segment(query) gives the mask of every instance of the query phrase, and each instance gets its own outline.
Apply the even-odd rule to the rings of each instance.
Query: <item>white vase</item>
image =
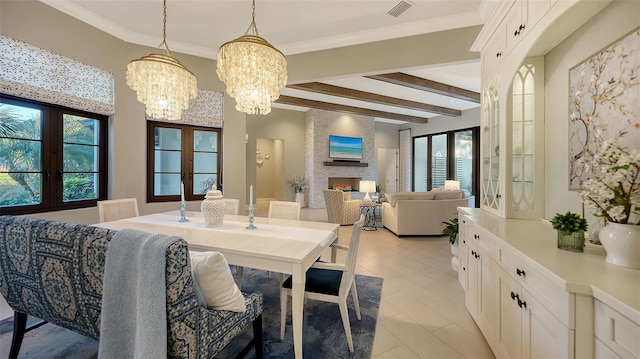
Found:
[[[300,203],[302,208],[302,206],[304,203],[304,193],[300,192],[297,192],[295,195],[295,202]]]
[[[599,238],[607,253],[606,262],[620,266],[636,269],[640,269],[640,225],[609,223],[599,232]]]
[[[212,189],[207,192],[204,199],[201,204],[201,211],[203,215],[206,228],[207,227],[215,227],[222,226],[224,218],[224,213],[226,206],[221,191],[217,190],[215,185],[213,185]]]
[[[451,244],[451,251],[452,257],[451,261],[452,269],[457,272],[458,272],[459,268],[459,247],[457,239],[455,243],[456,244]]]

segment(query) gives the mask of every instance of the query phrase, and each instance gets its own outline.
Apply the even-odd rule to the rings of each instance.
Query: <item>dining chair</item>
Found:
[[[239,213],[239,203],[240,203],[239,199],[225,198],[224,199],[225,205],[225,209],[224,214],[234,215],[238,215]]]
[[[97,203],[99,222],[108,222],[126,218],[136,217],[139,216],[139,211],[136,198],[125,198],[123,199],[118,199],[98,201]]]
[[[305,299],[318,300],[327,302],[338,303],[344,328],[350,352],[354,351],[347,306],[347,297],[350,291],[354,303],[357,319],[361,319],[359,304],[355,280],[355,267],[361,231],[365,218],[362,214],[359,220],[353,224],[352,232],[349,246],[333,244],[332,247],[347,251],[345,263],[336,263],[316,262],[306,271]],[[281,339],[284,339],[288,300],[291,294],[292,278],[290,277],[283,282],[280,295],[281,307]]]
[[[300,220],[301,216],[301,205],[299,202],[279,201],[270,201],[269,209],[268,214],[268,218],[276,218],[285,219]]]

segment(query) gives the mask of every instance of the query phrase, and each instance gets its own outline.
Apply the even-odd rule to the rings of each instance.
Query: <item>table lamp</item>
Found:
[[[369,192],[375,192],[375,181],[360,181],[359,184],[359,192],[363,192],[366,193],[365,197],[363,198],[363,202],[370,203],[373,201],[369,195]]]
[[[445,190],[460,190],[460,181],[454,180],[445,180],[444,187]]]

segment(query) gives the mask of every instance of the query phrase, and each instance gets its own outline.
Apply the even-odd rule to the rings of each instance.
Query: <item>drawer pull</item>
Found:
[[[526,275],[525,271],[518,268],[516,270],[517,275],[523,277],[527,276]]]
[[[512,300],[516,300],[517,297],[519,301],[519,295],[514,293],[512,290],[511,295]]]
[[[518,298],[517,300],[518,304],[519,307],[522,308],[526,309],[526,301],[523,301]]]
[[[474,253],[474,257],[477,259],[480,258],[480,255],[476,253],[475,255]]]
[[[479,235],[475,234],[474,235],[474,239],[480,240],[479,239]]]

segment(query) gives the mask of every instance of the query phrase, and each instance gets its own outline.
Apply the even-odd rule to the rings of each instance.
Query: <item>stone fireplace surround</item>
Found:
[[[306,112],[305,149],[305,176],[310,179],[309,194],[309,208],[325,208],[324,196],[322,190],[328,188],[329,178],[358,178],[357,183],[350,183],[352,187],[351,198],[356,199],[363,198],[365,194],[353,190],[359,186],[359,180],[376,180],[377,174],[375,138],[375,119],[372,117],[338,113],[337,112],[312,109]],[[333,161],[329,156],[329,138],[332,134],[337,135],[363,138],[363,157],[360,163],[367,163],[368,167],[361,167],[353,165],[331,166],[326,166],[324,162]]]

